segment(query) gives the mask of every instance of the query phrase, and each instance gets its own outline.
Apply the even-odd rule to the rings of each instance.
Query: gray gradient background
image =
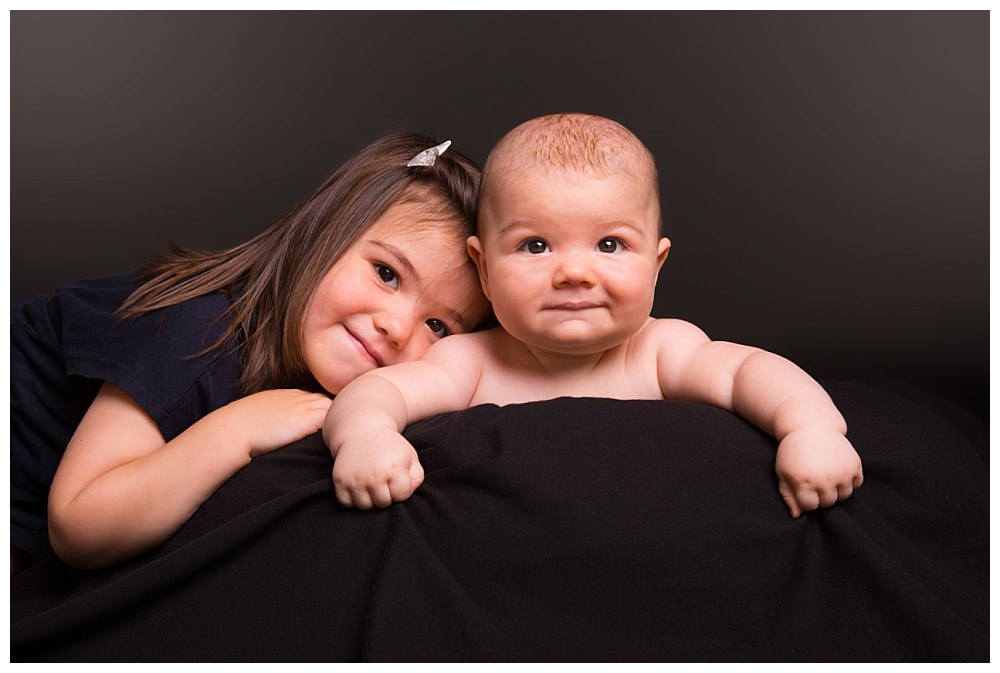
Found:
[[[654,314],[690,319],[716,338],[757,345],[790,357],[817,375],[844,371],[873,372],[938,386],[984,415],[988,393],[989,153],[989,13],[983,12],[710,12],[119,13],[11,12],[11,296],[46,293],[64,281],[129,269],[165,249],[167,241],[206,250],[230,246],[260,231],[307,194],[345,157],[386,131],[423,130],[447,139],[480,163],[500,134],[526,118],[549,112],[584,111],[611,116],[631,128],[659,158],[666,228],[674,246],[661,277]]]

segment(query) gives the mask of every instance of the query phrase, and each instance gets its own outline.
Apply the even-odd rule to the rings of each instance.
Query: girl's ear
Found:
[[[483,292],[486,296],[488,300],[491,300],[488,282],[488,272],[485,252],[481,241],[477,236],[473,235],[467,239],[467,251],[477,268]]]

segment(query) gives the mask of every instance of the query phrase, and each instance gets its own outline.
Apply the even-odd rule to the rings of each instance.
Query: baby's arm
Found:
[[[333,480],[337,498],[344,505],[367,509],[386,506],[408,499],[423,481],[423,471],[413,446],[400,434],[408,424],[435,414],[468,407],[479,378],[475,358],[462,357],[469,352],[459,341],[469,337],[458,334],[435,344],[420,361],[404,363],[371,371],[350,382],[335,398],[324,425],[324,438],[334,457]]]
[[[731,343],[712,341],[693,325],[679,321],[663,321],[658,359],[660,385],[666,397],[704,402],[734,411],[779,440],[775,466],[781,495],[794,519],[803,512],[830,506],[849,497],[863,481],[860,458],[846,437],[846,423],[825,390],[798,366],[780,356],[758,349]]]
[[[53,480],[49,497],[49,533],[54,550],[69,564],[87,568],[104,567],[150,549],[172,535],[220,485],[257,456],[318,431],[331,401],[328,396],[296,390],[269,390],[241,398],[209,414],[167,443],[153,420],[125,391],[105,382],[72,437]]]

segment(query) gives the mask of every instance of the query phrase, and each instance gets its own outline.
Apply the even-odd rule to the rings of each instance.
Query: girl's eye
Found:
[[[535,239],[526,242],[522,245],[521,249],[531,254],[540,254],[548,251],[548,246],[543,240]]]
[[[613,253],[619,251],[622,247],[620,242],[617,239],[610,238],[600,240],[597,247],[600,252],[607,253]]]
[[[451,334],[444,322],[438,319],[429,319],[425,323],[438,338],[443,338]]]
[[[399,282],[398,274],[390,267],[376,262],[373,266],[380,281],[394,289],[398,288]]]

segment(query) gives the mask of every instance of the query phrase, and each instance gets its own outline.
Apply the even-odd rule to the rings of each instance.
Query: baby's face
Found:
[[[597,353],[621,343],[643,326],[651,311],[657,275],[669,249],[669,240],[659,237],[657,204],[654,193],[644,181],[624,174],[598,178],[577,173],[537,170],[504,180],[480,214],[481,238],[470,238],[470,251],[480,270],[481,280],[501,325],[515,337],[533,347],[559,353],[576,354]]]

